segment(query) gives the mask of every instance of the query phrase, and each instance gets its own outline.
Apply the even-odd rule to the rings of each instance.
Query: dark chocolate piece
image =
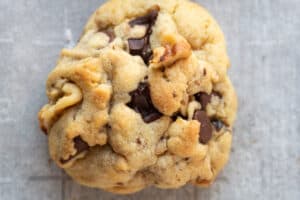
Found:
[[[129,22],[130,26],[132,27],[136,25],[142,25],[146,26],[146,33],[144,37],[140,38],[130,38],[128,39],[129,47],[129,51],[131,55],[136,55],[141,56],[144,62],[148,65],[153,53],[151,48],[150,41],[150,37],[152,33],[152,26],[154,25],[158,15],[159,9],[151,9],[147,15],[140,17],[137,18]]]
[[[200,110],[196,110],[193,117],[194,120],[198,120],[201,123],[200,128],[200,137],[199,139],[202,144],[207,144],[210,139],[211,139],[212,135],[212,126],[209,118],[204,111]]]
[[[200,92],[196,94],[195,97],[197,101],[199,101],[202,107],[202,110],[205,110],[206,106],[210,103],[211,99],[211,95],[208,94],[204,92]]]
[[[138,87],[135,91],[130,92],[131,100],[127,105],[128,106],[133,109],[137,112],[141,114],[144,121],[144,122],[149,123],[154,121],[160,118],[163,115],[153,106],[152,101],[150,95],[149,83],[140,83]]]
[[[139,17],[130,21],[129,24],[132,27],[136,25],[153,25],[155,22],[157,18],[159,10],[160,9],[157,8],[150,10],[147,14],[141,17]]]
[[[195,95],[196,100],[199,101],[202,107],[202,110],[205,110],[207,105],[211,102],[212,96],[216,96],[220,98],[222,98],[222,95],[218,92],[214,91],[210,94],[208,94],[204,92],[200,92],[196,94]]]
[[[89,145],[84,141],[82,140],[80,136],[78,136],[73,140],[74,142],[74,146],[77,151],[75,155],[71,156],[67,159],[66,160],[62,159],[59,161],[63,164],[64,164],[68,162],[81,153],[89,149]]]

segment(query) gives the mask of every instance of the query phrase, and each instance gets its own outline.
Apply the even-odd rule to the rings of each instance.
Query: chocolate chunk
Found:
[[[217,131],[220,131],[224,126],[224,124],[221,120],[217,119],[212,119],[211,122],[213,126],[214,126]]]
[[[162,114],[157,111],[157,112],[150,113],[145,116],[144,116],[143,120],[147,123],[150,123],[160,118],[161,118]]]
[[[65,159],[60,159],[60,161],[63,165],[64,164],[68,162],[79,154],[89,149],[89,145],[84,141],[82,140],[80,136],[79,136],[75,138],[74,139],[74,146],[77,151],[75,155],[70,156],[68,159],[64,160]]]
[[[153,53],[151,49],[150,43],[149,39],[150,41],[149,35],[144,36],[146,37],[140,38],[132,38],[128,39],[129,49],[130,54],[133,55],[141,56],[144,62],[144,63],[148,65]]]
[[[127,105],[128,106],[133,109],[137,112],[141,114],[144,121],[144,122],[149,123],[154,121],[160,118],[163,115],[153,106],[152,101],[150,95],[149,83],[140,83],[138,87],[135,91],[130,92],[131,100]]]
[[[132,54],[136,55],[143,51],[144,48],[146,44],[144,44],[148,41],[145,41],[145,38],[140,38],[142,39],[130,39],[128,40],[130,52],[130,54]]]
[[[208,117],[204,111],[200,110],[196,110],[193,117],[194,120],[198,120],[201,123],[200,128],[200,139],[199,139],[202,144],[206,144],[211,139],[212,135],[212,128],[209,117]]]
[[[155,22],[157,18],[159,10],[159,8],[155,8],[155,9],[150,10],[145,16],[139,17],[135,19],[130,21],[129,24],[132,27],[136,25],[153,25]]]
[[[129,22],[130,26],[132,27],[136,25],[142,25],[146,26],[146,33],[144,37],[140,38],[129,38],[128,40],[129,46],[129,50],[131,55],[136,55],[141,56],[145,63],[146,64],[148,65],[153,53],[151,48],[150,41],[150,37],[152,33],[152,27],[154,24],[157,18],[159,9],[153,9],[146,15],[135,19]]]
[[[210,103],[211,99],[212,96],[206,93],[202,92],[198,93],[195,95],[196,100],[199,101],[202,107],[202,110],[205,110],[206,106]]]
[[[205,110],[206,106],[211,102],[212,96],[219,96],[217,97],[222,98],[222,95],[218,92],[214,91],[210,94],[208,94],[204,92],[200,92],[196,94],[195,95],[196,100],[199,101],[202,107],[202,110]]]

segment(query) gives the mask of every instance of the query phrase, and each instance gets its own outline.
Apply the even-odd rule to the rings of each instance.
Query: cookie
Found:
[[[237,108],[237,100],[235,92],[227,73],[229,63],[223,34],[216,22],[205,9],[194,3],[184,0],[110,0],[99,8],[89,20],[77,45],[71,49],[63,49],[56,67],[49,75],[47,83],[47,95],[50,102],[39,111],[39,119],[42,130],[48,135],[50,157],[75,180],[84,185],[122,194],[136,192],[148,186],[155,186],[161,188],[177,188],[189,183],[201,186],[210,185],[227,162],[230,152],[232,136],[232,128]]]

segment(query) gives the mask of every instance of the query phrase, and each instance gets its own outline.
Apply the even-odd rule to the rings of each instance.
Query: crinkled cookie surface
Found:
[[[152,185],[161,188],[177,188],[188,183],[204,186],[212,183],[229,158],[232,136],[232,129],[237,107],[237,101],[234,89],[227,75],[229,65],[223,33],[208,12],[198,5],[189,1],[181,0],[110,0],[98,9],[89,20],[77,45],[71,49],[63,49],[56,67],[50,74],[47,83],[47,94],[50,102],[41,109],[39,117],[41,127],[48,136],[50,157],[74,179],[81,184],[117,193],[132,193]]]

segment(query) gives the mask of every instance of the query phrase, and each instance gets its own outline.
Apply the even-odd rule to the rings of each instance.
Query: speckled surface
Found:
[[[148,200],[191,200],[262,200],[269,199],[296,200],[300,199],[300,108],[299,104],[300,100],[300,5],[298,0],[198,0],[210,10],[220,23],[227,37],[229,53],[232,61],[230,74],[237,89],[240,103],[238,118],[235,128],[231,160],[215,184],[210,189],[201,189],[190,186],[177,190],[166,191],[150,188],[134,195],[122,197],[98,190],[82,187],[73,182],[49,160],[47,149],[47,138],[39,131],[36,113],[46,101],[45,90],[45,82],[47,75],[55,65],[61,47],[71,46],[76,42],[88,17],[103,1],[99,0],[14,0],[0,0],[0,157],[0,200],[7,200],[106,200],[141,199]]]

